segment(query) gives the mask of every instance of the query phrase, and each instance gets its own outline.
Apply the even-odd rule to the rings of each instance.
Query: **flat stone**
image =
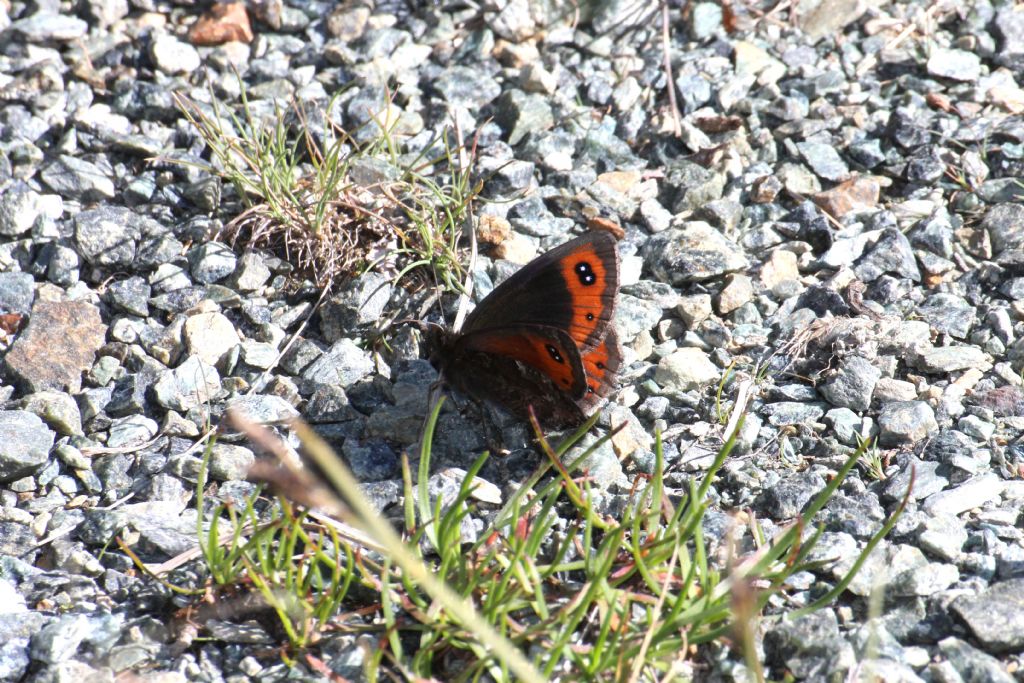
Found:
[[[84,211],[75,216],[75,237],[81,254],[88,263],[102,267],[123,268],[133,266],[136,258],[137,243],[142,235],[134,212],[120,207],[105,207]]]
[[[678,285],[718,277],[726,273],[743,270],[750,264],[739,247],[707,223],[697,221],[686,224],[683,228],[672,228],[650,237],[644,250],[646,264],[659,281],[674,285]]]
[[[153,394],[157,403],[166,408],[183,412],[210,402],[217,397],[221,389],[220,376],[215,367],[205,363],[196,355],[191,355],[175,369],[164,371],[153,385]]]
[[[192,274],[196,281],[205,284],[210,284],[219,281],[234,273],[237,263],[237,257],[227,245],[217,242],[207,242],[191,250],[188,255]]]
[[[988,209],[980,224],[980,228],[988,234],[995,257],[1005,251],[1024,247],[1024,205],[1018,202],[1007,202],[1005,203],[997,204]]]
[[[54,442],[54,434],[38,416],[26,411],[0,411],[0,483],[6,483],[30,475],[47,462]]]
[[[929,596],[946,589],[959,580],[960,573],[955,565],[943,563],[929,563],[909,571],[903,572],[892,581],[886,592],[896,596]]]
[[[200,68],[201,60],[198,51],[190,45],[179,40],[172,35],[164,33],[155,36],[150,45],[150,55],[156,65],[160,70],[170,74],[190,73]]]
[[[189,39],[194,45],[207,46],[213,46],[236,41],[246,43],[252,42],[254,36],[244,2],[227,2],[214,5],[189,28]],[[365,8],[358,8],[366,10],[368,16],[369,10]]]
[[[1001,39],[1000,49],[995,57],[995,62],[1012,70],[1016,70],[1024,66],[1024,17],[1013,4],[998,8],[993,25],[996,33]]]
[[[9,237],[14,237],[22,235],[30,230],[41,212],[39,205],[40,195],[23,182],[19,181],[13,185],[6,187],[0,196],[0,234]]]
[[[907,467],[885,481],[884,494],[886,498],[893,501],[902,499],[906,494],[911,482],[911,475],[913,471],[913,488],[910,492],[911,500],[921,500],[933,494],[943,491],[948,484],[948,479],[937,474],[941,463],[933,461],[922,461],[912,457]]]
[[[536,134],[551,128],[554,122],[551,106],[545,96],[525,93],[519,90],[511,89],[502,94],[495,102],[495,121],[506,133],[509,144],[515,146],[530,134]]]
[[[355,327],[377,324],[392,294],[392,286],[390,278],[373,272],[367,272],[342,284],[338,293],[323,305],[321,316],[321,331],[326,341],[332,343],[350,334]]]
[[[178,265],[166,263],[157,267],[149,277],[149,282],[153,292],[160,293],[167,293],[185,289],[191,288],[192,282],[186,271]]]
[[[938,428],[933,409],[926,403],[922,401],[909,401],[886,404],[882,409],[878,418],[880,433],[879,439],[882,444],[888,446],[896,446],[916,443],[935,433]]]
[[[79,436],[83,435],[80,409],[74,399],[67,393],[52,391],[44,391],[27,396],[22,402],[23,409],[28,411],[43,419],[48,425],[62,435],[73,436]]]
[[[655,374],[655,381],[667,391],[674,392],[682,392],[701,389],[719,380],[721,371],[710,359],[704,351],[696,348],[681,348],[664,357],[659,361]]]
[[[31,274],[22,272],[5,272],[0,274],[0,312],[26,314],[30,313],[35,296],[35,281]]]
[[[973,346],[948,346],[946,347],[934,347],[925,349],[910,355],[910,364],[916,369],[924,372],[941,374],[974,368],[979,370],[986,371],[993,367],[990,358],[981,348]]]
[[[458,65],[450,67],[439,74],[434,80],[432,84],[446,101],[454,106],[461,106],[471,110],[477,110],[492,101],[501,94],[501,86],[491,77],[485,74],[480,70]]]
[[[753,283],[749,276],[742,274],[732,274],[726,277],[726,284],[716,298],[716,305],[720,314],[725,315],[734,311],[750,301],[754,296]]]
[[[699,293],[698,294],[686,295],[680,297],[675,309],[676,313],[681,318],[688,328],[692,329],[697,325],[711,316],[713,312],[711,294]]]
[[[844,673],[856,665],[856,657],[852,647],[840,633],[836,616],[832,610],[821,610],[797,619],[777,621],[764,635],[764,652],[769,665],[784,667],[798,680],[814,679],[819,672],[826,671],[843,677]]]
[[[820,38],[824,36],[837,34],[845,27],[859,19],[868,8],[855,0],[822,0],[819,2],[810,4],[806,10],[802,5],[799,20],[800,28],[812,38]]]
[[[239,257],[235,270],[230,279],[230,283],[238,292],[252,292],[258,290],[271,276],[271,271],[262,255],[256,252],[246,252]]]
[[[886,274],[909,279],[915,282],[919,282],[921,278],[915,255],[908,239],[903,233],[893,227],[884,231],[876,242],[858,262],[855,267],[855,271],[858,277],[865,282],[871,282]]]
[[[954,488],[941,491],[932,495],[925,499],[922,506],[925,512],[933,514],[957,515],[980,506],[999,497],[1002,490],[1002,482],[995,473],[989,472],[974,477]]]
[[[833,188],[819,193],[813,196],[812,200],[825,211],[836,218],[841,219],[849,213],[874,210],[878,203],[881,189],[878,181],[871,177],[856,177],[842,183]]]
[[[242,361],[251,366],[264,370],[270,368],[277,360],[279,351],[275,345],[262,342],[246,341],[241,343],[241,357]]]
[[[88,30],[88,24],[81,19],[73,16],[44,11],[38,11],[30,16],[12,23],[8,29],[19,34],[30,43],[64,42],[76,40],[85,36]]]
[[[303,378],[322,384],[337,384],[342,387],[347,388],[373,371],[374,365],[367,352],[359,348],[351,339],[343,338],[332,345],[330,349],[313,361],[302,373]]]
[[[981,73],[981,58],[976,54],[962,50],[943,48],[933,46],[926,67],[930,75],[949,79],[957,81],[970,82],[978,80]]]
[[[113,182],[99,166],[83,159],[67,155],[62,156],[43,167],[40,172],[40,177],[47,186],[62,197],[82,201],[93,201],[105,199],[112,199],[115,195],[115,187]]]
[[[825,487],[826,483],[818,473],[808,471],[793,474],[777,482],[772,486],[766,489],[758,496],[757,503],[767,516],[776,520],[786,520],[791,519],[799,515],[807,504]]]
[[[253,394],[232,399],[228,404],[227,409],[237,411],[248,420],[263,424],[278,423],[292,419],[299,416],[298,411],[284,399],[279,396],[262,394]]]
[[[782,283],[799,280],[798,259],[795,253],[784,249],[777,249],[771,252],[769,259],[761,266],[760,277],[761,281],[766,288],[771,289]]]
[[[830,181],[837,182],[845,181],[849,175],[849,168],[833,145],[810,142],[799,142],[797,147],[801,155],[808,164],[817,175]]]
[[[918,542],[921,548],[935,556],[948,562],[954,562],[961,554],[969,536],[962,522],[954,516],[936,515],[928,518],[925,523],[925,528],[918,537]]]
[[[962,297],[946,293],[936,293],[930,297],[919,306],[917,310],[920,316],[925,320],[938,332],[947,334],[958,339],[966,339],[972,328],[979,319],[977,309],[971,305]]]
[[[761,409],[762,413],[768,416],[769,423],[777,427],[815,423],[821,420],[825,413],[826,404],[819,402],[787,401],[779,401],[779,402],[764,404]]]
[[[137,276],[133,276],[126,279],[113,282],[108,286],[105,299],[117,308],[131,315],[143,318],[149,315],[148,301],[151,295],[151,288],[144,278]]]
[[[940,654],[945,657],[953,670],[949,673],[944,673],[942,680],[951,681],[956,680],[991,683],[1014,683],[1015,677],[1007,672],[1004,664],[998,659],[981,651],[964,641],[952,636],[938,642]],[[1001,622],[995,621],[1001,627]]]
[[[819,388],[823,397],[835,406],[848,408],[854,411],[863,411],[869,408],[875,387],[882,374],[880,370],[865,359],[859,356],[851,356],[843,359],[834,375]]]
[[[917,389],[913,383],[886,377],[880,377],[875,385],[873,399],[881,403],[911,401],[918,398],[918,394]]]
[[[114,448],[136,446],[148,442],[158,433],[158,424],[153,420],[143,415],[131,415],[125,417],[115,418],[109,428],[107,446]]]
[[[82,372],[92,367],[97,352],[105,340],[106,330],[97,307],[84,301],[51,302],[43,301],[33,307],[28,324],[4,359],[5,372],[28,393],[50,390],[65,391],[75,395],[82,387]]]
[[[255,456],[251,450],[242,446],[222,443],[217,443],[212,448],[209,471],[211,478],[218,481],[237,480],[245,479],[248,470],[255,461]]]
[[[234,326],[226,316],[218,312],[208,312],[190,316],[185,322],[183,328],[183,335],[186,349],[190,354],[198,356],[206,365],[216,365],[230,351],[239,343],[239,336]]]

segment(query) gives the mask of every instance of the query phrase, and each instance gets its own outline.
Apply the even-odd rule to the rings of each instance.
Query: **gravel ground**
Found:
[[[1020,681],[1024,646],[1024,203],[1024,13],[1011,2],[861,4],[849,0],[729,9],[712,2],[669,6],[668,47],[653,2],[608,0],[577,13],[573,2],[513,0],[500,12],[471,3],[265,2],[195,27],[206,7],[155,0],[7,0],[0,5],[0,336],[4,354],[0,425],[0,680],[105,681],[134,672],[144,681],[279,680],[288,670],[263,656],[268,637],[212,623],[205,642],[190,645],[171,617],[185,603],[134,574],[129,559],[108,545],[118,533],[154,563],[194,547],[196,437],[231,404],[265,421],[302,413],[344,455],[383,508],[395,500],[401,452],[416,443],[434,373],[410,334],[398,335],[389,355],[367,351],[378,320],[412,296],[375,273],[347,282],[311,317],[319,292],[293,284],[288,264],[269,253],[236,251],[208,239],[230,216],[231,189],[198,169],[152,158],[198,158],[203,144],[175,106],[171,92],[238,104],[240,73],[253,110],[272,117],[275,100],[326,104],[337,93],[342,124],[365,122],[390,90],[403,153],[415,153],[455,119],[477,141],[486,202],[476,213],[510,234],[474,274],[480,294],[518,264],[579,232],[589,210],[624,226],[619,326],[627,368],[601,423],[629,426],[591,462],[591,473],[612,504],[651,463],[654,428],[662,429],[675,482],[699,471],[722,441],[714,391],[725,368],[766,367],[736,452],[713,490],[718,510],[751,510],[770,530],[795,517],[863,436],[877,436],[883,473],[858,468],[823,512],[822,556],[843,558],[795,588],[794,600],[805,601],[837,578],[894,509],[916,472],[909,508],[837,606],[767,630],[762,649],[771,672],[809,680],[857,675],[867,663],[886,681]],[[435,448],[436,467],[466,467],[488,443],[474,407],[444,415]],[[538,463],[523,428],[494,412],[508,456],[491,460],[482,475],[503,487]],[[242,444],[219,442],[211,467],[221,497],[243,495],[253,453]],[[363,654],[353,639],[335,638],[319,653],[337,673],[359,680]],[[712,649],[700,669],[712,678],[741,680],[742,669],[728,649]],[[310,319],[280,363],[277,352]],[[869,596],[885,594],[869,620]]]

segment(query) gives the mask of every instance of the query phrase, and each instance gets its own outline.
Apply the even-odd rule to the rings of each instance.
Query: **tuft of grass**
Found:
[[[424,281],[436,279],[453,291],[462,277],[458,249],[459,240],[480,186],[471,184],[472,155],[452,143],[447,132],[416,155],[404,155],[389,96],[382,101],[382,116],[375,116],[357,129],[348,131],[333,122],[328,114],[340,104],[335,96],[323,111],[308,109],[296,102],[286,112],[275,102],[273,116],[268,120],[253,109],[240,78],[241,95],[238,111],[220,102],[211,92],[209,105],[201,105],[175,92],[178,109],[203,140],[210,156],[208,165],[171,158],[171,162],[195,165],[229,183],[242,203],[242,211],[227,221],[219,236],[232,244],[274,251],[323,288],[344,277],[376,268],[397,280],[425,270],[434,271]],[[375,171],[359,174],[360,167]]]
[[[199,546],[211,583],[208,595],[227,595],[256,592],[262,599],[262,604],[247,604],[241,611],[248,612],[272,609],[290,646],[284,653],[300,651],[317,641],[322,630],[336,614],[355,577],[355,558],[352,547],[341,543],[338,534],[331,526],[314,522],[305,510],[297,509],[286,499],[279,498],[262,513],[258,512],[261,490],[257,490],[244,499],[239,510],[232,504],[219,504],[209,513],[208,523],[204,524],[205,488],[211,450],[208,446],[198,474],[196,499]]]
[[[426,425],[415,480],[408,458],[403,459],[405,492],[402,537],[372,509],[342,461],[305,425],[293,424],[309,455],[339,495],[331,507],[338,516],[373,539],[373,548],[332,532],[319,539],[304,526],[307,516],[283,501],[271,508],[270,520],[257,520],[249,503],[240,515],[218,509],[237,533],[223,534],[211,524],[203,544],[211,574],[224,581],[255,586],[277,613],[293,651],[314,643],[317,629],[336,626],[329,611],[345,599],[353,580],[371,590],[347,612],[367,615],[361,628],[379,631],[379,648],[366,661],[368,680],[377,680],[382,669],[408,677],[447,680],[664,680],[697,667],[705,647],[718,641],[733,645],[746,660],[748,670],[763,681],[755,640],[764,621],[807,614],[834,601],[901,513],[902,505],[870,542],[847,575],[813,602],[800,602],[787,586],[795,572],[820,570],[826,562],[809,560],[823,529],[812,522],[863,455],[864,445],[853,454],[799,518],[769,539],[754,521],[745,546],[728,534],[719,542],[705,537],[704,524],[712,484],[734,445],[728,439],[708,470],[677,491],[666,484],[660,434],[656,438],[654,473],[637,477],[632,490],[621,498],[615,518],[598,512],[609,493],[594,490],[581,465],[610,435],[585,448],[580,444],[594,420],[554,448],[534,424],[544,461],[499,510],[488,516],[474,499],[474,479],[488,455],[478,457],[454,498],[444,504],[427,493],[433,432],[440,409],[439,404]],[[491,521],[472,539],[463,534],[482,513]],[[212,551],[216,538],[232,538],[223,550]]]
[[[860,454],[858,462],[865,471],[868,477],[874,480],[882,480],[886,479],[885,470],[887,463],[887,458],[879,449],[876,441],[872,439],[856,435],[858,446],[857,452]]]

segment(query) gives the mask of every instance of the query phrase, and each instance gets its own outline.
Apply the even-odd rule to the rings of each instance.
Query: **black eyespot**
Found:
[[[595,317],[593,313],[588,312],[587,314],[586,312],[585,318],[589,321],[593,321]]]
[[[593,388],[588,386],[587,391],[592,394],[596,392],[594,390]]]
[[[596,365],[598,369],[605,369],[605,367],[604,363],[601,362],[597,362]]]
[[[590,263],[586,261],[582,261],[575,265],[574,269],[581,285],[586,286],[591,286],[595,284],[597,279],[593,269]]]
[[[562,356],[556,347],[551,344],[546,345],[546,349],[549,354],[554,361],[559,363],[563,363],[564,361]]]

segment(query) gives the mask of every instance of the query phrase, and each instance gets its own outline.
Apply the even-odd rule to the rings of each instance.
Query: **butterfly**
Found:
[[[615,388],[615,377],[622,364],[621,350],[613,321],[619,285],[619,259],[616,240],[610,233],[593,231],[561,245],[534,259],[491,291],[468,316],[459,332],[433,327],[430,358],[445,384],[477,399],[495,400],[520,417],[526,417],[531,406],[544,427],[563,428],[581,424]]]

